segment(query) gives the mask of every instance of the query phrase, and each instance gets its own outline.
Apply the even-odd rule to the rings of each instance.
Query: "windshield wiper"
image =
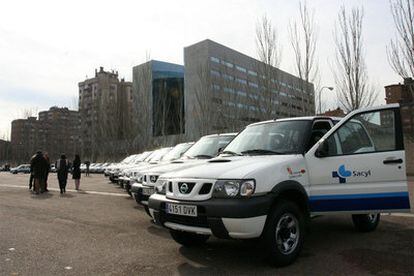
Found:
[[[242,152],[242,154],[249,154],[266,155],[270,155],[283,154],[285,153],[273,151],[272,150],[260,149],[253,149],[251,150],[247,150]]]
[[[201,155],[196,155],[192,157],[197,158],[207,158],[205,159],[209,158],[207,159],[212,158],[213,158],[213,156],[200,154]]]
[[[224,151],[220,153],[223,154],[229,154],[235,156],[242,156],[243,154],[238,153],[231,151]]]

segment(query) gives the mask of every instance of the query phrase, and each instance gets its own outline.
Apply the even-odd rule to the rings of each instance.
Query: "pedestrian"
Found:
[[[47,189],[48,185],[48,177],[50,170],[50,160],[48,154],[49,153],[44,153],[44,158],[46,162],[45,165],[44,174],[45,172],[44,183],[44,187],[45,185],[44,191],[46,192],[50,191]]]
[[[77,154],[76,153],[72,166],[72,178],[74,179],[75,185],[75,189],[78,190],[79,190],[81,174],[80,166],[81,164],[80,156]]]
[[[31,190],[33,186],[34,176],[34,167],[33,162],[36,156],[36,154],[32,156],[30,160],[30,171],[29,186],[29,190]]]
[[[86,176],[89,176],[89,173],[90,161],[86,161],[85,163],[86,167]]]
[[[38,151],[31,162],[31,165],[33,173],[34,186],[34,190],[36,194],[39,194],[39,192],[43,193],[44,191],[44,180],[45,174],[46,160],[45,160],[41,151]]]
[[[68,167],[68,162],[65,155],[63,154],[62,154],[60,159],[56,161],[57,175],[60,189],[60,193],[62,194],[66,192],[66,188],[68,173],[69,168]]]

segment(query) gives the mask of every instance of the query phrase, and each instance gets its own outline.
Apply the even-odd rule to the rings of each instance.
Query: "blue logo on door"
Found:
[[[352,174],[352,172],[348,170],[346,170],[345,165],[340,165],[337,171],[333,171],[332,173],[332,177],[337,178],[339,179],[339,183],[346,183],[346,178],[351,176]]]

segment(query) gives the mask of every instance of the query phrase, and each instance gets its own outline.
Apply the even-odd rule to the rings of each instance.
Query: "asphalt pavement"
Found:
[[[296,262],[288,267],[276,268],[269,266],[266,262],[257,240],[248,241],[219,240],[212,237],[205,246],[197,248],[184,248],[173,241],[166,230],[153,225],[143,209],[121,189],[100,175],[82,176],[80,192],[74,191],[73,181],[69,179],[68,192],[62,197],[59,193],[55,174],[50,175],[50,192],[37,196],[30,193],[28,189],[28,175],[12,175],[8,173],[0,173],[0,275],[249,275],[253,274],[306,275],[414,275],[414,214],[383,215],[378,229],[371,233],[359,233],[355,231],[349,216],[329,216],[313,219],[311,225],[311,232],[306,239],[304,249]]]

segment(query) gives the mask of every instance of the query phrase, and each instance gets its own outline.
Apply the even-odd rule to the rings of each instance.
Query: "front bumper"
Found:
[[[268,213],[274,198],[270,195],[254,197],[247,199],[210,199],[206,201],[180,201],[169,199],[164,195],[155,194],[148,200],[150,212],[156,223],[163,226],[171,229],[197,233],[200,234],[211,234],[219,238],[227,238],[246,239],[260,237],[264,227]],[[169,214],[165,211],[167,202],[197,206],[198,217],[193,217]]]
[[[138,204],[145,206],[147,206],[149,198],[152,194],[144,194],[143,191],[145,189],[152,189],[154,192],[155,194],[155,187],[146,186],[138,183],[135,183],[131,188],[131,190],[130,190],[134,198]]]

